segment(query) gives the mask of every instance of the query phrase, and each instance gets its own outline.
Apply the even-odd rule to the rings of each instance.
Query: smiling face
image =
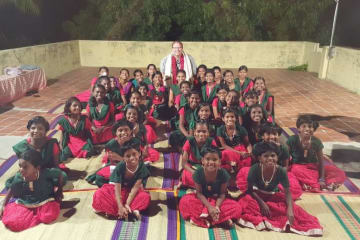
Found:
[[[268,167],[276,165],[278,161],[278,157],[276,153],[272,151],[267,151],[259,156],[259,162],[265,166],[266,167]]]
[[[304,139],[308,139],[313,135],[315,130],[313,124],[311,123],[302,123],[298,129],[300,137]]]
[[[101,68],[99,72],[99,76],[107,76],[108,74],[107,70],[105,68]]]
[[[71,114],[78,115],[76,114],[81,114],[81,106],[80,102],[76,101],[73,101],[71,104],[69,109]]]
[[[183,49],[183,47],[181,43],[177,42],[175,42],[174,44],[173,42],[172,49],[172,55],[176,57],[180,57],[182,53]]]
[[[281,144],[280,143],[280,141],[278,133],[273,133],[265,132],[262,137],[263,141],[266,142],[271,142],[276,144],[277,145]]]
[[[140,86],[138,90],[142,96],[142,97],[146,97],[148,93],[148,91],[145,86]]]
[[[135,77],[135,78],[138,82],[142,82],[143,80],[143,74],[140,72],[136,72]]]
[[[30,137],[36,139],[40,139],[46,137],[46,130],[45,126],[39,123],[33,123],[30,127],[29,131],[30,135]]]
[[[190,98],[189,99],[189,105],[191,109],[194,109],[198,107],[201,99],[200,100],[200,96],[197,94],[191,94]]]
[[[230,91],[226,96],[225,100],[226,100],[227,105],[230,106],[234,104],[237,100],[237,96],[238,97],[236,93],[232,91]]]
[[[211,113],[210,106],[204,106],[200,108],[198,112],[198,117],[199,115],[200,120],[208,120],[210,117]]]
[[[261,107],[255,107],[251,109],[250,113],[250,117],[252,121],[257,123],[261,122],[261,121],[263,118],[263,112]]]
[[[134,123],[136,123],[138,119],[138,113],[136,109],[130,108],[132,109],[128,109],[126,112],[126,118],[129,122]]]
[[[186,95],[190,93],[190,85],[188,84],[182,84],[180,90],[182,94]]]
[[[120,73],[120,74],[119,78],[124,81],[127,81],[129,76],[128,72],[126,70],[122,70]]]
[[[40,168],[41,167],[36,167],[32,165],[29,161],[25,161],[25,160],[20,158],[18,163],[19,165],[19,171],[22,176],[27,182],[36,180],[38,172]]]
[[[109,92],[111,87],[110,83],[111,82],[105,79],[102,79],[100,83],[100,84],[104,86],[106,92]]]
[[[206,140],[209,136],[209,131],[206,125],[207,124],[197,124],[194,132],[194,136],[197,143],[201,144],[205,143]]]
[[[96,87],[93,90],[93,95],[98,103],[103,102],[105,96],[105,92],[102,88]]]
[[[255,81],[254,86],[254,90],[258,92],[264,91],[265,89],[265,82],[261,79],[259,79]]]
[[[137,166],[138,166],[141,154],[140,152],[133,148],[126,150],[123,157],[126,164],[128,168],[133,169],[137,168]]]
[[[215,79],[221,79],[222,78],[221,75],[221,71],[219,69],[215,69],[214,71],[215,75]]]
[[[207,83],[213,83],[214,81],[214,75],[213,74],[208,72],[207,74],[206,72],[205,79]]]
[[[197,76],[202,79],[203,78],[205,77],[206,69],[204,68],[200,68],[199,67]]]
[[[224,89],[220,89],[217,93],[217,95],[218,99],[222,102],[224,102],[227,94],[228,92]]]
[[[132,130],[128,127],[130,126],[125,125],[124,126],[120,126],[116,129],[116,133],[115,134],[117,139],[121,142],[122,142],[126,141],[132,137]]]
[[[184,73],[183,72],[179,72],[176,77],[177,82],[180,83],[181,83],[181,82],[186,80],[186,77]]]
[[[204,168],[204,171],[209,172],[215,172],[220,168],[220,164],[221,164],[219,155],[216,153],[209,153],[211,152],[207,153],[203,156],[202,160],[202,164]]]
[[[139,94],[133,93],[130,98],[130,102],[132,106],[137,107],[140,105],[141,101],[141,96],[140,98]]]
[[[150,76],[150,77],[156,72],[156,68],[155,67],[151,65],[151,67],[150,65],[147,71],[148,72],[148,76]]]
[[[110,79],[110,84],[111,90],[114,90],[116,87],[116,83],[115,78],[112,77],[108,79]]]
[[[245,98],[245,102],[246,106],[250,107],[251,106],[257,103],[258,99],[257,97],[248,96]]]
[[[226,112],[222,120],[223,120],[226,126],[235,126],[236,120],[237,120],[235,114],[232,112]]]
[[[162,76],[160,74],[156,74],[153,78],[153,85],[156,87],[162,86]]]
[[[232,73],[230,72],[226,72],[225,76],[224,77],[225,82],[228,84],[228,85],[233,83],[234,81],[234,77]]]

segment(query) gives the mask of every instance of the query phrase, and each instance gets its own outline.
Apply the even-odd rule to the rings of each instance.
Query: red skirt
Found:
[[[270,210],[271,216],[267,217],[262,215],[257,201],[248,194],[239,199],[238,203],[243,209],[239,222],[243,226],[259,230],[267,229],[279,232],[285,232],[289,224],[287,216],[287,210],[285,194],[281,193],[269,194],[264,194],[257,192],[257,193],[264,201],[268,206]],[[323,233],[323,229],[317,218],[311,215],[293,202],[294,223],[290,227],[290,231],[301,235],[312,236],[321,236]]]
[[[115,184],[104,184],[101,188],[96,191],[93,196],[93,201],[92,205],[95,211],[105,213],[109,215],[116,216],[118,215],[118,207],[115,196]],[[147,209],[150,203],[150,194],[146,192],[141,189],[139,189],[129,207],[130,207],[132,211],[137,210],[141,211]],[[121,196],[123,204],[125,204],[131,189],[123,187],[121,189]]]
[[[292,194],[292,197],[294,200],[299,199],[303,192],[301,186],[296,178],[292,173],[288,172],[289,185],[290,185],[289,189],[291,194]],[[250,168],[251,167],[243,167],[238,173],[236,177],[236,183],[238,188],[244,193],[247,189],[247,179]],[[284,187],[280,184],[278,186],[280,191],[284,193]]]
[[[318,181],[319,177],[318,166],[314,163],[310,163],[308,164],[293,164],[290,172],[296,177],[303,189],[311,191],[316,192],[320,191],[320,186]],[[335,189],[344,183],[346,177],[345,172],[335,166],[328,165],[324,166],[325,176],[325,183],[328,189]]]
[[[182,216],[186,220],[191,220],[198,226],[206,228],[211,227],[207,224],[214,225],[219,224],[228,220],[232,219],[236,220],[240,218],[242,210],[236,201],[226,198],[222,203],[220,207],[220,215],[218,221],[214,221],[209,215],[207,207],[197,198],[195,193],[191,193],[183,196],[180,201],[179,206],[179,210]],[[216,203],[216,199],[212,198],[208,198],[209,203],[214,207]]]
[[[60,213],[60,204],[55,201],[50,201],[41,206],[34,208],[28,208],[23,205],[15,203],[16,202],[9,203],[5,206],[2,219],[3,223],[6,227],[12,231],[17,232],[33,227],[41,223],[49,224],[57,219]]]
[[[193,174],[189,171],[185,169],[184,168],[182,174],[181,179],[182,185],[193,188],[195,188],[195,183],[192,177]]]
[[[243,158],[240,154],[235,152],[231,150],[222,150],[222,154],[221,167],[225,169],[229,172],[233,172],[231,171],[235,170],[236,174],[241,168],[246,167],[250,167],[251,165],[251,157]],[[247,152],[247,150],[244,145],[239,145],[234,147],[235,150],[243,152]]]
[[[142,160],[145,162],[154,162],[158,161],[160,157],[160,153],[156,150],[154,148],[148,147],[147,150],[147,156]]]
[[[150,125],[145,125],[146,131],[146,139],[148,144],[152,144],[156,142],[157,138],[156,132],[154,130]]]

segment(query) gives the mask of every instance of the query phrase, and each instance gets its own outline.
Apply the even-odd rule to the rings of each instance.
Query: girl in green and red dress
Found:
[[[188,100],[191,89],[191,85],[189,81],[182,81],[180,84],[180,94],[176,96],[174,101],[175,107],[178,110],[186,104],[188,103]]]
[[[216,143],[213,137],[209,137],[209,132],[208,125],[207,121],[201,120],[195,123],[194,136],[189,136],[186,141],[182,149],[182,156],[181,154],[183,172],[181,178],[181,185],[189,187],[195,188],[195,185],[192,176],[195,171],[201,164],[201,150],[208,147],[212,145],[216,147]]]
[[[222,148],[225,148],[222,152],[222,159],[221,166],[227,170],[230,174],[236,174],[243,167],[247,167],[251,166],[251,161],[250,154],[252,150],[252,146],[249,142],[248,135],[246,129],[241,126],[237,123],[237,114],[231,109],[227,109],[224,113],[223,119],[224,125],[223,125],[217,129],[217,136]]]
[[[121,68],[123,69],[120,69],[119,82],[119,89],[123,89],[122,90],[126,99],[126,102],[129,102],[131,92],[133,84],[132,83],[129,78],[130,74],[129,70],[125,68]]]
[[[144,81],[149,82],[151,85],[152,80],[151,82],[151,77],[157,70],[156,65],[154,64],[148,64],[147,69],[146,77],[145,77]]]
[[[248,77],[247,78],[248,73],[248,69],[247,66],[243,65],[239,67],[238,72],[238,78],[235,79],[235,83],[236,81],[240,87],[240,95],[243,96],[249,91],[252,90],[254,84],[252,80]]]
[[[61,153],[60,157],[60,161],[66,161],[66,159],[71,157],[76,158],[86,158],[91,156],[95,154],[93,143],[92,145],[90,130],[91,132],[91,123],[87,116],[81,114],[82,109],[80,101],[75,97],[70,97],[66,102],[64,108],[64,116],[58,121],[59,127],[60,132],[61,130],[60,145]]]
[[[189,127],[190,135],[193,135],[195,128],[197,122],[200,121],[207,122],[209,130],[209,134],[210,136],[215,138],[216,136],[216,127],[214,123],[213,125],[212,119],[212,115],[211,108],[210,104],[203,102],[202,102],[196,110],[195,115],[196,115],[196,119],[189,124]]]
[[[22,153],[30,149],[36,150],[40,152],[42,157],[42,161],[40,163],[41,168],[55,168],[60,167],[63,169],[66,167],[62,164],[59,165],[60,155],[60,150],[59,145],[57,139],[48,137],[46,135],[50,127],[48,121],[44,118],[40,116],[37,116],[28,121],[27,128],[29,131],[29,137],[21,141],[12,147],[17,156],[20,157]]]
[[[279,147],[274,143],[260,142],[257,146],[253,153],[259,162],[252,166],[248,174],[247,181],[247,194],[240,198],[238,201],[239,206],[242,210],[241,216],[238,222],[241,226],[252,228],[260,231],[265,229],[280,232],[285,232],[289,229],[292,232],[303,235],[310,236],[321,236],[323,233],[323,229],[317,218],[311,215],[293,202],[289,188],[289,182],[286,170],[278,164]],[[280,183],[285,191],[279,192],[278,186]]]
[[[254,80],[254,84],[253,89],[258,93],[259,99],[259,104],[266,110],[268,118],[267,117],[267,121],[272,122],[274,121],[273,110],[273,102],[274,100],[271,94],[267,89],[266,87],[265,80],[263,77],[255,77]]]
[[[219,66],[215,66],[211,69],[214,71],[215,77],[215,81],[217,85],[224,84],[224,79],[223,81],[221,69]]]
[[[189,124],[197,118],[196,114],[196,110],[198,107],[201,100],[200,95],[197,91],[193,90],[190,93],[189,99],[189,103],[184,105],[185,106],[181,107],[172,127],[177,129],[175,130],[170,133],[169,140],[169,145],[173,148],[178,148],[181,152],[181,147],[183,146],[185,142],[187,137],[191,136],[190,132],[189,131]]]
[[[238,81],[234,81],[234,76],[232,71],[228,70],[227,69],[224,73],[224,80],[225,84],[229,87],[229,90],[234,90],[238,92],[239,93],[239,97],[241,97],[240,92],[241,88],[239,83]],[[240,102],[240,99],[239,100]]]
[[[291,157],[292,157],[290,171],[299,181],[304,190],[308,191],[317,192],[321,190],[334,190],[343,184],[346,178],[344,171],[333,165],[325,165],[323,157],[323,145],[320,139],[314,136],[314,133],[319,126],[318,122],[312,120],[309,115],[301,115],[297,120],[296,124],[299,134],[288,137],[287,143]]]
[[[243,120],[242,111],[240,105],[240,97],[239,92],[233,89],[228,92],[225,98],[226,103],[226,107],[222,109],[225,111],[229,109],[232,109],[236,114],[237,119],[237,123],[240,125],[243,125]],[[224,116],[223,112],[220,116]]]
[[[278,160],[278,164],[282,167],[287,171],[289,164],[290,157],[289,152],[287,146],[280,143],[280,137],[282,130],[280,127],[273,125],[269,123],[266,123],[261,126],[259,131],[259,135],[262,139],[262,142],[270,143],[274,143],[279,149]],[[292,173],[288,172],[289,185],[289,189],[292,196],[294,200],[299,199],[303,192],[301,186],[296,178]],[[236,183],[238,188],[243,192],[245,192],[247,188],[247,179],[250,167],[243,167],[238,173],[236,179]],[[258,143],[253,147],[253,152],[257,152],[257,147],[262,145]],[[285,192],[283,186],[280,184],[278,187],[281,192]],[[253,157],[253,164],[258,163],[256,157]]]
[[[170,85],[169,94],[168,106],[171,108],[171,107],[175,106],[175,99],[177,96],[182,94],[180,84],[184,81],[186,81],[186,72],[183,70],[178,70],[176,75],[177,83],[178,84],[172,84]]]
[[[151,110],[150,111],[149,115],[154,117],[156,119],[164,119],[166,114],[168,114],[165,112],[169,109],[166,101],[168,97],[168,93],[166,88],[163,85],[163,78],[161,72],[157,71],[152,77],[152,85],[150,85],[150,96],[152,100],[153,105]]]
[[[211,70],[207,70],[205,75],[206,85],[205,85],[201,87],[202,93],[202,98],[203,102],[205,102],[211,104],[214,99],[216,96],[218,86],[215,81],[215,75],[213,71],[213,70],[209,69]]]
[[[18,232],[35,226],[41,223],[49,224],[56,220],[60,213],[60,203],[63,196],[62,191],[62,186],[66,183],[66,179],[58,168],[42,169],[42,157],[40,153],[32,148],[23,152],[19,159],[19,163],[20,171],[6,181],[6,187],[8,191],[3,204],[0,204],[0,218],[2,218],[3,224],[12,231]],[[16,198],[16,201],[9,201],[12,197]]]
[[[244,118],[249,117],[249,108],[253,105],[258,103],[258,96],[257,92],[253,91],[254,90],[250,90],[243,95],[243,100],[245,101],[240,102],[240,105],[242,113],[243,119],[244,117],[243,122],[248,121]]]
[[[117,113],[125,106],[127,102],[126,101],[125,95],[122,89],[120,89],[117,87],[115,77],[111,76],[109,78],[110,84],[110,88],[106,95],[107,98],[114,103],[115,108]]]
[[[140,221],[141,216],[139,211],[146,210],[150,203],[150,194],[143,190],[147,179],[150,175],[149,171],[141,159],[140,143],[129,141],[120,148],[120,156],[124,159],[117,164],[110,177],[110,183],[104,185],[94,193],[92,205],[95,211],[101,213],[122,219],[127,219],[129,215],[133,215]]]
[[[96,84],[93,89],[93,95],[90,99],[86,109],[87,114],[92,123],[91,132],[93,144],[98,144],[105,143],[113,138],[112,131],[112,127],[115,117],[115,108],[113,103],[108,100],[105,95],[105,87],[100,84]]]
[[[136,91],[138,91],[141,95],[141,99],[140,104],[145,106],[146,107],[146,111],[149,112],[152,106],[152,100],[150,96],[148,96],[149,90],[148,84],[144,83],[146,82],[141,82],[138,87]]]
[[[190,222],[204,228],[208,228],[216,225],[220,225],[228,228],[233,226],[233,221],[239,219],[242,211],[236,201],[226,198],[227,186],[230,177],[226,171],[220,167],[221,163],[221,153],[217,148],[210,146],[201,150],[201,165],[194,172],[192,176],[195,185],[196,193],[190,193],[183,196],[182,197],[179,204],[179,209],[180,213],[185,220],[190,220]]]
[[[143,73],[140,69],[136,69],[134,72],[134,80],[132,81],[133,87],[133,89],[137,89],[139,86],[139,84],[143,82],[147,84],[147,85],[151,85],[153,83],[149,80],[151,79],[145,78],[144,80],[144,76]]]
[[[218,88],[217,89],[217,97],[215,98],[214,99],[212,103],[212,109],[214,116],[215,120],[221,121],[223,111],[225,110],[227,105],[226,101],[226,97],[229,91],[229,90],[228,86],[224,84],[220,84]]]
[[[261,125],[267,122],[266,120],[267,118],[267,114],[263,107],[259,104],[255,104],[250,107],[249,108],[248,112],[244,117],[244,122],[243,127],[247,130],[249,138],[251,145],[254,145],[262,140],[259,134],[260,128]]]
[[[201,92],[201,90],[202,86],[206,85],[206,83],[205,74],[207,70],[207,66],[203,64],[202,64],[198,66],[196,72],[196,76],[193,81],[193,88],[191,89],[197,90],[195,91]]]

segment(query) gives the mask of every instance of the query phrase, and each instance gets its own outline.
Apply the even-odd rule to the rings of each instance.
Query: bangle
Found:
[[[319,182],[325,182],[325,179],[323,178],[319,178]]]

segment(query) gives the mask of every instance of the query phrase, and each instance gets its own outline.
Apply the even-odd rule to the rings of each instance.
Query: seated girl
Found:
[[[242,111],[240,107],[240,97],[239,92],[233,89],[228,92],[225,99],[226,103],[226,106],[223,111],[225,111],[228,109],[232,109],[236,114],[237,118],[237,122],[239,125],[243,125],[243,120]],[[224,113],[221,113],[221,116],[224,116]]]
[[[240,87],[240,95],[243,96],[249,91],[252,90],[254,84],[252,80],[248,77],[247,78],[248,70],[247,66],[243,65],[239,67],[238,72],[238,78],[235,79],[235,82],[239,82],[238,83]]]
[[[146,82],[141,82],[138,87],[137,91],[140,93],[141,97],[140,104],[145,106],[146,107],[146,111],[149,112],[152,106],[153,105],[152,100],[150,96],[148,96],[149,90],[148,84],[144,83]]]
[[[37,116],[28,121],[27,128],[29,131],[29,138],[23,140],[18,143],[12,147],[17,156],[20,157],[22,153],[28,150],[33,149],[40,152],[42,157],[41,162],[38,164],[43,168],[56,168],[58,167],[65,168],[65,167],[62,163],[60,167],[59,165],[60,152],[59,145],[57,139],[48,137],[46,135],[50,127],[48,121],[44,118],[40,116]]]
[[[63,197],[62,188],[66,181],[61,171],[57,168],[45,169],[41,168],[42,157],[40,153],[32,148],[23,152],[19,159],[19,163],[20,171],[6,181],[7,194],[3,203],[0,207],[0,218],[2,217],[3,224],[12,231],[18,232],[35,226],[41,223],[49,224],[56,220],[60,213],[60,202]],[[16,201],[8,202],[12,197],[17,198]]]
[[[186,81],[186,72],[183,70],[178,70],[177,73],[176,77],[177,81],[177,84],[171,84],[170,87],[169,94],[169,98],[168,105],[170,108],[175,105],[175,98],[182,93],[180,89],[182,89],[181,88],[180,84],[184,81]]]
[[[148,85],[152,84],[151,78],[153,74],[157,71],[156,65],[154,64],[148,64],[147,69],[146,78],[145,76],[144,82],[148,84]]]
[[[215,75],[213,71],[214,70],[207,70],[205,75],[206,85],[204,85],[201,87],[202,93],[202,98],[203,102],[205,102],[211,104],[214,99],[216,96],[218,86],[215,81]]]
[[[251,143],[252,146],[261,141],[261,137],[259,136],[260,126],[265,123],[266,123],[266,118],[267,114],[266,112],[260,104],[253,104],[249,109],[248,114],[244,116],[244,126],[248,133],[250,143]]]
[[[346,177],[344,171],[333,165],[328,165],[324,166],[323,151],[323,145],[320,139],[314,136],[314,133],[319,126],[318,122],[312,120],[310,116],[306,115],[303,115],[298,117],[296,124],[299,134],[288,137],[287,143],[292,160],[292,164],[290,172],[297,178],[304,190],[316,192],[324,189],[333,191],[344,183]]]
[[[202,86],[206,85],[205,74],[207,70],[207,66],[203,64],[201,64],[197,67],[196,74],[196,75],[193,82],[193,87],[192,89],[197,91],[200,92],[201,92],[201,90]]]
[[[223,224],[221,225],[228,228],[233,227],[233,220],[237,221],[241,215],[241,209],[235,201],[228,198],[226,198],[227,185],[230,177],[226,171],[220,167],[221,152],[216,148],[211,146],[210,147],[204,148],[201,153],[202,157],[201,162],[203,165],[196,169],[193,175],[193,180],[195,184],[196,193],[187,194],[182,197],[179,204],[179,209],[180,213],[185,220],[190,220],[190,222],[201,227],[208,228],[212,226]]]
[[[222,118],[222,114],[226,108],[227,104],[226,99],[226,97],[229,91],[229,89],[227,85],[221,84],[217,89],[217,97],[215,98],[214,99],[212,103],[212,108],[215,120],[221,120]]]
[[[227,170],[230,174],[236,174],[243,167],[247,167],[251,166],[251,161],[250,154],[252,151],[252,147],[249,142],[248,135],[246,129],[242,127],[236,122],[237,116],[235,112],[231,109],[229,109],[224,112],[223,122],[225,124],[217,129],[217,136],[221,145],[223,149],[221,166]]]
[[[90,99],[86,109],[87,114],[92,123],[91,132],[90,130],[92,136],[92,140],[94,144],[100,144],[105,143],[113,138],[112,131],[111,131],[114,120],[115,115],[115,111],[114,104],[108,100],[105,96],[105,90],[104,86],[100,84],[96,84],[93,89],[93,95]]]
[[[279,232],[284,232],[288,229],[292,232],[303,235],[321,236],[324,231],[317,218],[311,215],[293,202],[289,189],[289,183],[286,170],[277,164],[279,152],[279,148],[273,143],[262,142],[258,144],[256,150],[253,151],[254,156],[258,159],[258,163],[252,166],[247,177],[247,194],[238,200],[239,207],[243,210],[240,218],[238,222],[240,225],[258,230],[271,230]],[[281,184],[285,192],[279,192],[278,185]]]
[[[145,165],[141,160],[141,155],[140,146],[138,143],[134,143],[130,141],[123,145],[120,151],[120,155],[124,160],[118,163],[111,175],[109,184],[105,184],[94,193],[92,205],[95,211],[101,213],[122,219],[127,219],[130,215],[134,215],[139,221],[141,218],[140,211],[147,209],[150,202],[150,194],[144,191],[143,189],[147,179],[151,175]]]
[[[131,94],[131,90],[133,85],[129,78],[129,70],[125,68],[123,68],[120,70],[119,81],[119,89],[123,89],[122,90],[125,96],[126,100],[126,102],[129,102],[130,94]]]
[[[196,115],[196,119],[189,124],[189,129],[190,135],[194,135],[193,134],[195,130],[196,124],[198,121],[202,121],[207,123],[208,124],[209,134],[210,136],[215,138],[216,136],[216,128],[215,124],[212,123],[212,114],[210,104],[206,103],[202,102],[204,103],[200,103],[195,113]]]
[[[259,135],[262,139],[262,142],[270,143],[274,143],[279,148],[278,161],[278,165],[282,167],[287,171],[288,166],[290,157],[287,146],[280,143],[280,137],[282,130],[280,127],[273,125],[269,123],[264,123],[260,128]],[[299,199],[303,192],[301,186],[296,178],[293,174],[288,172],[289,186],[290,191],[292,196],[294,200]],[[236,183],[238,188],[243,192],[245,192],[247,188],[247,179],[250,167],[243,167],[238,173],[236,179]],[[253,152],[257,152],[257,148],[259,143],[257,143],[253,148]],[[281,184],[278,186],[280,191],[284,192],[284,189]],[[254,157],[253,160],[253,164],[257,163],[258,158]]]
[[[189,93],[190,95],[191,90],[191,86],[190,82],[186,81],[182,81],[180,84],[180,92],[182,93],[176,96],[174,101],[176,109],[178,110],[186,104],[188,103]]]
[[[112,103],[113,101],[116,110],[119,111],[125,106],[127,102],[126,101],[125,95],[122,89],[120,89],[116,86],[116,82],[114,77],[111,76],[110,78],[109,76],[110,86],[109,92],[108,90],[106,96]],[[101,84],[103,85],[102,82]]]
[[[189,124],[196,119],[196,111],[195,111],[199,105],[201,98],[200,99],[200,94],[196,91],[191,91],[189,99],[189,103],[187,104],[179,110],[178,114],[174,123],[176,130],[170,133],[169,140],[169,145],[173,148],[179,149],[179,153],[181,151],[181,147],[183,146],[185,142],[187,137],[191,136],[190,132],[189,131]]]
[[[238,92],[239,94],[239,96],[241,96],[240,94],[241,86],[240,88],[240,83],[238,81],[234,81],[234,76],[232,71],[228,70],[227,69],[224,73],[224,81],[227,86],[228,86],[229,90],[234,90]]]
[[[163,85],[162,75],[161,72],[157,71],[152,77],[152,86],[150,86],[150,96],[152,100],[153,106],[151,110],[150,111],[150,115],[154,117],[156,119],[167,120],[167,114],[169,109],[166,101],[168,97],[168,94],[166,89]]]
[[[274,121],[273,110],[273,102],[274,100],[272,96],[266,87],[265,80],[263,77],[256,77],[254,80],[254,85],[253,89],[258,93],[259,99],[259,104],[266,110],[268,118],[267,117],[267,121],[272,122]]]
[[[258,103],[258,96],[257,92],[251,90],[247,92],[243,95],[243,102],[240,102],[240,106],[242,111],[242,114],[244,118],[249,114],[249,108],[253,105]],[[243,123],[244,122],[247,120],[243,119]]]
[[[143,82],[147,84],[147,85],[151,85],[153,83],[148,79],[144,79],[144,77],[143,73],[140,69],[136,69],[134,72],[134,80],[132,82],[134,90],[135,88],[136,90],[139,86],[139,84]]]
[[[217,85],[224,84],[224,79],[223,81],[221,69],[219,66],[214,66],[212,69],[215,75],[215,81]]]
[[[60,161],[66,161],[69,157],[78,158],[87,158],[95,154],[94,147],[91,140],[91,123],[87,116],[81,114],[82,110],[81,104],[79,100],[75,97],[70,97],[66,102],[64,108],[64,116],[58,121],[59,127],[59,131],[61,132],[60,143],[61,154],[60,157]]]
[[[86,106],[89,100],[92,95],[92,90],[97,81],[99,77],[104,76],[108,76],[109,74],[109,70],[107,67],[103,66],[99,68],[98,72],[98,76],[93,78],[91,81],[90,89],[86,90],[83,92],[76,95],[77,98],[79,99],[83,106]]]
[[[192,176],[195,171],[201,164],[201,150],[206,148],[212,145],[216,147],[216,143],[214,139],[209,136],[209,131],[207,122],[200,120],[195,125],[194,136],[188,137],[184,145],[182,151],[181,160],[183,170],[181,180],[181,185],[189,187],[195,188],[195,185]]]

